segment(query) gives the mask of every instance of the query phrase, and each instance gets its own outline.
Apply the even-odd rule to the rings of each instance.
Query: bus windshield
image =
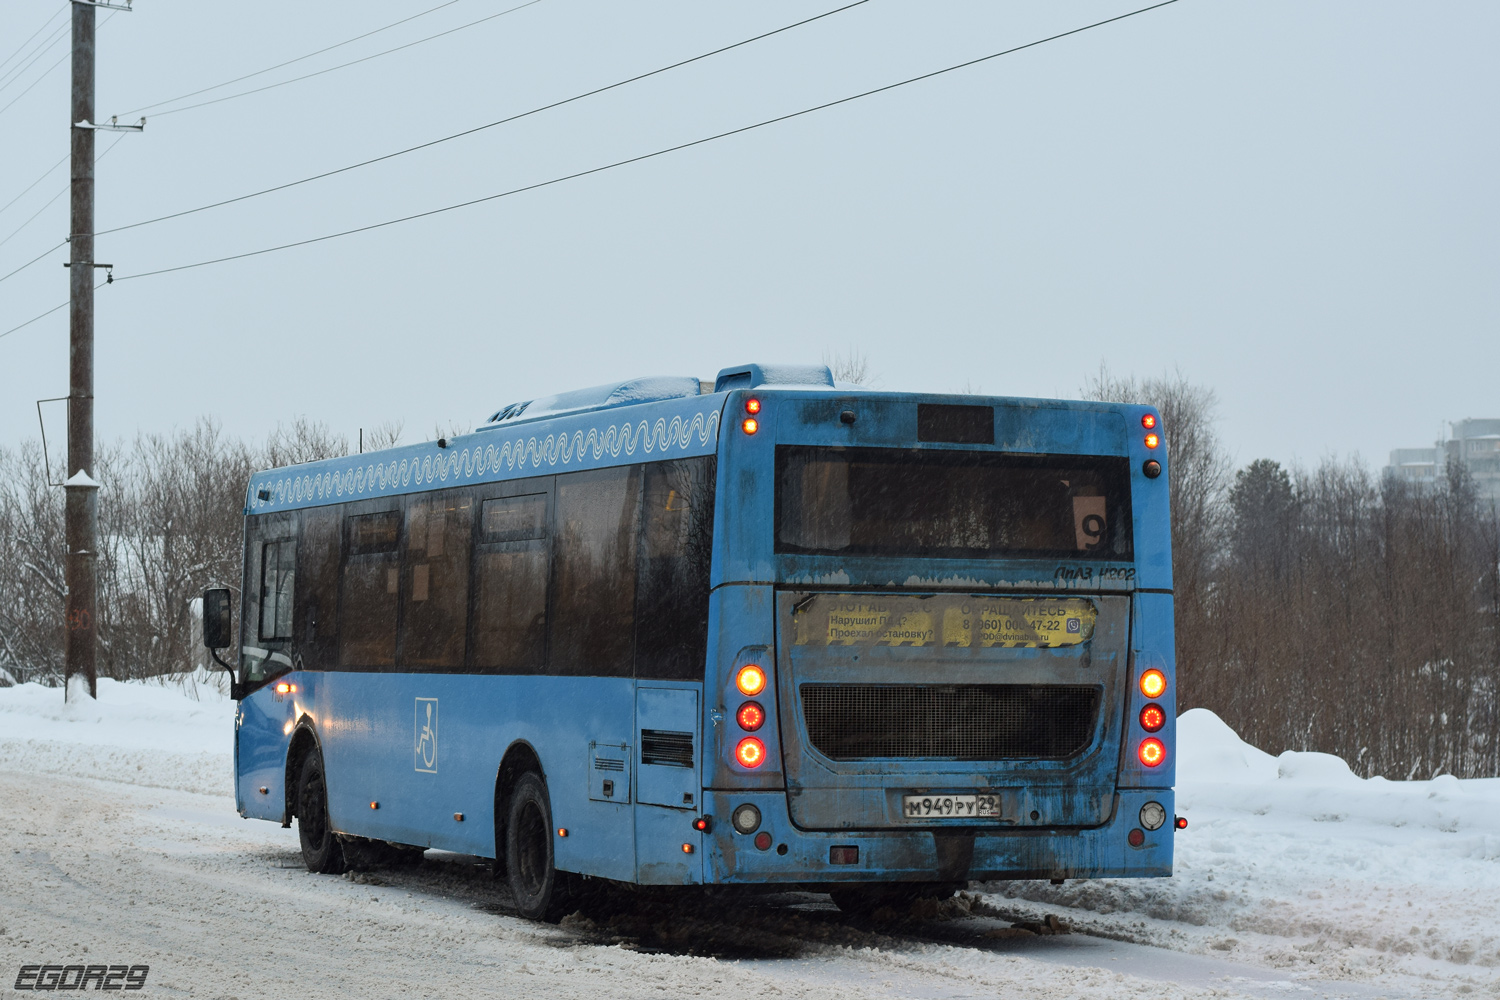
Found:
[[[1116,456],[1020,455],[958,450],[784,446],[777,447],[776,550],[783,553],[951,558],[1082,557],[1112,560],[1132,559],[1128,459]]]

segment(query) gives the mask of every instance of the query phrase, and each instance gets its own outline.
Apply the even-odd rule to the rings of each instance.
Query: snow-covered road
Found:
[[[302,868],[295,831],[237,818],[228,794],[228,705],[212,698],[192,703],[170,689],[110,685],[96,708],[63,709],[59,691],[0,689],[0,991],[27,963],[149,963],[151,990],[209,996],[409,996],[646,997],[768,995],[800,997],[1410,997],[1500,994],[1500,781],[1362,782],[1321,755],[1267,756],[1245,746],[1208,713],[1191,713],[1182,720],[1180,806],[1194,823],[1178,840],[1178,874],[1172,880],[989,884],[926,919],[882,927],[848,919],[813,894],[709,900],[666,908],[643,904],[605,924],[572,917],[555,929],[515,918],[505,894],[477,859],[431,852],[420,869],[340,877],[310,875]],[[1075,933],[1037,936],[1011,925],[1059,916]]]

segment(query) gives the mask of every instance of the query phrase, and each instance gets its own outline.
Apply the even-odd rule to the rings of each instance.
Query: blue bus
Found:
[[[780,887],[829,892],[844,910],[949,894],[971,880],[1170,876],[1173,850],[1174,656],[1167,462],[1156,411],[1139,405],[871,391],[835,382],[826,367],[753,364],[722,370],[712,384],[688,377],[645,378],[508,405],[470,435],[255,473],[247,490],[236,696],[235,793],[240,815],[297,825],[305,863],[315,873],[419,858],[429,848],[494,858],[525,917],[556,921],[599,885]],[[229,590],[205,595],[205,644],[229,646]]]

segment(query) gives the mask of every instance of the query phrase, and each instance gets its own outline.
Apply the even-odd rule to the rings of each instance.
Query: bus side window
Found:
[[[283,608],[283,596],[290,598],[295,580],[295,538],[298,528],[297,511],[250,516],[246,521],[245,562],[242,580],[242,605],[239,626],[240,680],[254,686],[290,668],[286,641],[291,635],[290,604]]]
[[[347,553],[340,581],[339,663],[342,667],[352,669],[390,668],[395,661],[399,581],[399,542],[401,513],[398,509],[346,516],[345,523]]]
[[[474,572],[473,669],[480,673],[542,674],[546,665],[546,614],[549,574],[548,497],[544,492],[489,499],[482,501]]]
[[[636,605],[636,676],[654,679],[702,679],[705,668],[716,468],[714,456],[650,464],[646,465]]]
[[[304,510],[298,549],[299,565],[295,591],[294,644],[308,670],[324,670],[337,668],[337,616],[342,510],[338,506]]]
[[[295,578],[296,543],[290,539],[263,543],[262,550],[260,592],[260,618],[259,639],[264,640],[289,640],[292,635],[292,609]]]
[[[469,589],[469,548],[472,537],[473,497],[469,490],[451,490],[440,493],[412,495],[408,498],[406,544],[402,570],[405,582],[401,628],[400,662],[403,668],[456,669],[463,668]]]
[[[557,479],[554,550],[554,594],[548,655],[548,674],[630,677],[633,671],[636,547],[642,480],[640,465],[558,475]]]

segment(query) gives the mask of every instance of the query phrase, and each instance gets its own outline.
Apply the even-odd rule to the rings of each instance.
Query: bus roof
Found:
[[[490,420],[467,435],[256,472],[248,483],[245,514],[261,514],[568,471],[608,467],[626,462],[694,457],[716,453],[723,406],[730,391],[743,389],[794,390],[937,398],[938,394],[886,392],[834,381],[827,366],[751,365],[722,369],[712,384],[692,377],[650,377],[618,382],[508,405],[492,415]],[[973,396],[963,398],[992,405],[1055,406],[1096,410],[1122,409],[1123,404]]]

